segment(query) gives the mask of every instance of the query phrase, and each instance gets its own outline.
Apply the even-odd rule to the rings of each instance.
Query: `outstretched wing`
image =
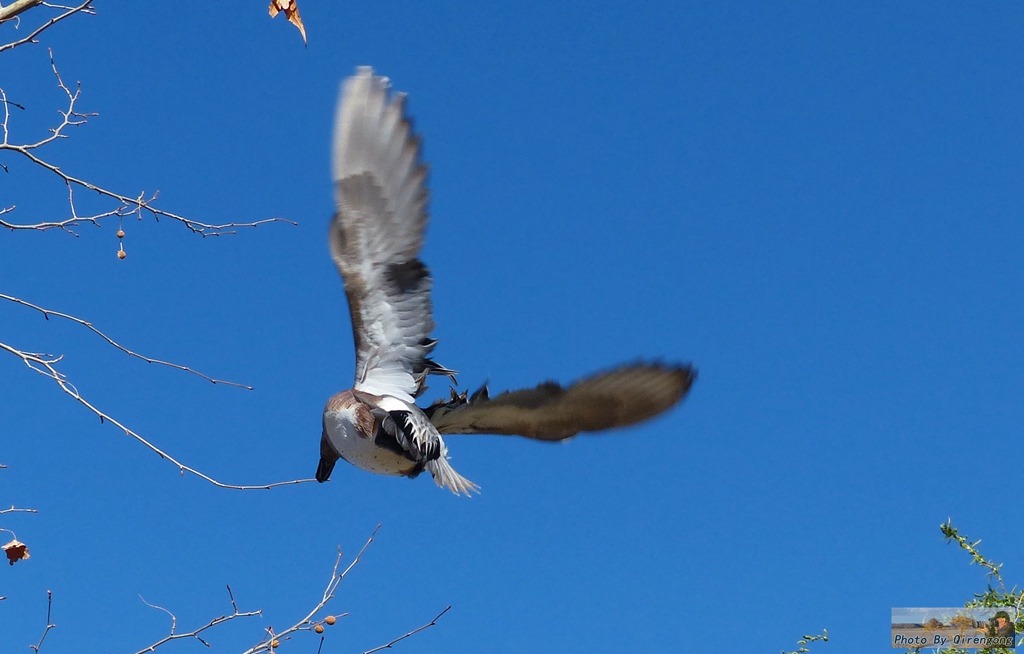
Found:
[[[389,80],[375,75],[370,67],[362,67],[344,82],[337,112],[333,148],[333,166],[337,211],[329,229],[329,243],[333,259],[343,278],[352,321],[356,353],[355,389],[377,395],[391,395],[411,402],[425,387],[426,374],[455,374],[427,358],[436,343],[429,336],[434,327],[430,297],[431,279],[428,269],[418,258],[427,221],[427,167],[419,160],[419,143],[404,112],[404,95],[388,98]]]
[[[595,375],[564,388],[553,382],[547,382],[534,388],[507,392],[490,399],[484,391],[467,400],[465,394],[437,402],[426,411],[441,434],[494,434],[517,435],[539,440],[556,441],[567,439],[581,432],[603,430],[631,425],[651,418],[675,405],[686,395],[696,376],[696,370],[688,365],[671,366],[638,363]]]

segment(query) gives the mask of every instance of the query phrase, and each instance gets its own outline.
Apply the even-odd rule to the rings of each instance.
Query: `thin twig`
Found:
[[[161,217],[179,222],[194,233],[204,236],[216,236],[236,233],[237,228],[254,227],[265,224],[281,222],[296,225],[294,221],[276,217],[248,222],[232,222],[221,224],[202,223],[154,206],[159,192],[149,195],[144,191],[133,197],[110,190],[64,172],[60,167],[40,157],[35,151],[60,139],[67,138],[68,128],[85,124],[95,113],[83,113],[75,108],[82,90],[79,83],[73,92],[64,82],[56,66],[51,49],[50,54],[51,68],[59,86],[67,98],[67,108],[60,111],[62,122],[49,130],[49,135],[35,142],[17,144],[10,141],[9,127],[10,113],[6,93],[0,88],[0,101],[3,105],[4,117],[2,127],[3,139],[0,143],[0,152],[8,151],[20,154],[36,165],[56,175],[67,186],[71,217],[64,220],[46,221],[30,224],[13,223],[0,219],[0,226],[13,230],[31,230],[44,231],[57,228],[76,236],[72,228],[87,224],[99,225],[102,219],[112,217],[124,218],[134,215],[141,220],[146,212],[159,222]],[[79,215],[75,203],[74,188],[86,189],[119,203],[116,208],[88,216]],[[13,211],[14,205],[0,210],[0,215]],[[90,2],[86,2],[74,10],[83,10]]]
[[[18,508],[13,505],[7,509],[0,509],[0,515],[12,513],[30,513],[37,514],[40,512],[38,510],[29,508]],[[4,464],[0,464],[0,469],[8,469],[8,466]],[[13,534],[13,532],[9,532]]]
[[[438,620],[453,607],[449,605],[437,615],[428,623],[417,628],[391,641],[386,644],[364,652],[362,654],[372,654],[386,649],[390,649],[397,643],[437,624]]]
[[[48,321],[50,316],[62,318],[81,325],[85,327],[103,339],[112,346],[128,355],[150,363],[165,366],[193,374],[213,383],[237,387],[252,391],[252,386],[214,378],[187,366],[145,356],[135,352],[121,345],[97,328],[90,322],[69,314],[44,308],[16,297],[0,293],[0,300],[6,300],[40,312]]]
[[[983,556],[976,547],[983,541],[979,540],[971,542],[965,537],[959,534],[958,529],[952,525],[951,518],[948,518],[946,523],[942,524],[940,528],[947,542],[955,541],[964,550],[972,555],[972,563],[977,563],[988,571],[988,577],[996,579],[999,583],[1001,588],[1005,591],[1005,585],[1002,577],[1000,571],[1002,564],[997,564],[990,561]]]
[[[30,645],[30,648],[34,650],[37,654],[42,646],[44,640],[50,630],[57,626],[51,622],[52,596],[52,592],[47,589],[48,604],[47,609],[46,626],[40,639],[36,645]]]
[[[194,638],[207,647],[211,647],[209,643],[199,635],[207,630],[229,621],[239,618],[258,616],[262,614],[262,610],[243,612],[239,611],[229,584],[227,587],[233,610],[232,614],[217,617],[195,630],[185,633],[176,633],[176,616],[166,608],[149,603],[143,598],[139,597],[147,606],[167,613],[171,619],[171,628],[168,635],[149,646],[141,650],[136,654],[152,653],[159,647],[171,641]]]
[[[95,15],[95,10],[91,5],[94,0],[87,0],[77,7],[60,7],[68,10],[62,14],[50,19],[24,38],[0,46],[0,52],[14,48],[29,43],[36,43],[36,38],[43,32],[64,19],[80,12]],[[19,0],[13,4],[0,10],[0,22],[10,19],[30,9],[45,3],[40,0]]]
[[[342,552],[339,546],[338,553],[331,577],[318,604],[303,618],[287,629],[278,633],[269,628],[260,643],[247,650],[242,654],[266,654],[272,652],[274,642],[289,638],[292,633],[311,630],[324,621],[314,621],[314,616],[321,611],[334,596],[338,587],[347,574],[359,563],[363,554],[373,541],[381,526],[379,523],[351,563],[339,574],[338,570],[342,559]]]
[[[101,422],[109,422],[119,428],[128,436],[136,440],[161,457],[178,467],[180,474],[190,473],[220,488],[239,490],[266,490],[274,487],[314,482],[314,479],[302,479],[271,483],[264,485],[237,485],[223,483],[181,462],[108,414],[102,411],[85,399],[67,379],[65,375],[57,370],[55,366],[62,358],[40,353],[21,351],[0,341],[0,350],[8,352],[20,359],[32,370],[53,380],[63,391],[100,418]]]
[[[323,610],[334,597],[342,580],[360,561],[362,556],[374,539],[381,526],[379,523],[354,559],[343,571],[339,572],[342,555],[340,548],[329,579],[321,598],[313,609],[291,627],[276,634],[272,627],[268,628],[262,640],[255,646],[247,650],[243,654],[273,654],[282,640],[289,640],[291,635],[297,632],[315,630],[329,620],[334,623],[330,616],[317,621],[313,617]],[[229,584],[227,590],[233,612],[215,618],[196,629],[188,632],[177,632],[177,617],[167,608],[149,602],[140,596],[141,601],[148,606],[166,613],[171,619],[170,629],[167,635],[140,650],[135,654],[153,654],[162,646],[175,640],[195,639],[208,648],[212,645],[202,637],[203,633],[226,622],[240,618],[260,616],[263,610],[240,611]],[[450,610],[449,605],[429,622],[381,646],[368,650],[363,654],[373,654],[392,647],[399,642],[437,624],[438,620]],[[38,654],[48,632],[57,626],[51,622],[52,593],[48,591],[47,625],[38,643],[30,647]],[[333,617],[345,617],[347,612]],[[6,596],[0,596],[0,601],[5,600]],[[320,643],[321,649],[324,641],[322,637]]]

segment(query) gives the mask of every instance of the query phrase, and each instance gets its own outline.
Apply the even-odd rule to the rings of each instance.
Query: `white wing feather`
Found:
[[[418,258],[427,221],[427,168],[419,159],[419,143],[404,112],[404,95],[388,99],[388,79],[374,75],[372,69],[364,66],[344,82],[337,112],[333,150],[333,173],[338,211],[330,226],[329,239],[333,259],[343,278],[352,319],[357,361],[355,389],[377,395],[391,395],[410,402],[424,389],[425,374],[454,374],[427,358],[436,343],[429,337],[434,326],[430,296],[431,280],[428,270]]]

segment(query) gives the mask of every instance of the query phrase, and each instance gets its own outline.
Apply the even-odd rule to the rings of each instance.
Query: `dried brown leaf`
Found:
[[[304,44],[307,44],[307,39],[305,29],[301,19],[297,5],[297,0],[271,0],[269,7],[269,13],[272,18],[276,16],[279,12],[284,12],[288,20],[298,28],[303,38]]]
[[[16,561],[29,559],[30,557],[27,545],[15,539],[0,547],[6,554],[9,561],[9,564],[13,566]]]

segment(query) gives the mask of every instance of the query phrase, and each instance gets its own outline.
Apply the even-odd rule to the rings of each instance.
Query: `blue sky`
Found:
[[[424,623],[451,603],[439,625],[395,647],[407,652],[683,651],[709,634],[709,622],[742,620],[746,642],[766,651],[793,649],[799,636],[829,628],[828,653],[886,650],[892,606],[956,606],[985,588],[985,575],[938,531],[947,516],[1018,584],[1024,577],[1021,522],[1013,517],[1024,384],[1022,245],[1024,7],[1015,3],[741,3],[631,2],[416,3],[302,0],[309,46],[280,18],[271,22],[262,3],[98,3],[99,14],[60,23],[38,45],[4,53],[0,86],[27,109],[11,118],[12,141],[44,134],[63,104],[49,69],[48,46],[66,82],[82,81],[81,109],[100,113],[46,153],[65,170],[127,194],[159,189],[162,208],[208,223],[284,217],[293,221],[203,240],[172,221],[125,221],[125,261],[117,260],[116,221],[65,233],[5,232],[0,239],[0,291],[86,318],[132,349],[256,387],[251,393],[129,359],[86,331],[10,304],[0,307],[0,342],[66,356],[60,367],[92,402],[187,463],[230,483],[262,483],[313,476],[323,403],[353,380],[353,351],[344,294],[324,241],[333,201],[329,177],[331,123],[340,80],[368,64],[405,91],[431,167],[431,221],[423,257],[435,276],[436,360],[459,371],[462,387],[513,388],[580,376],[638,358],[694,362],[701,374],[684,405],[641,428],[550,445],[492,436],[450,438],[454,466],[484,490],[469,501],[451,496],[428,481],[385,478],[340,465],[330,482],[242,494],[188,477],[76,404],[9,354],[0,357],[0,505],[31,506],[41,513],[1,517],[31,547],[32,559],[0,573],[0,651],[26,651],[43,630],[47,589],[54,591],[54,623],[42,652],[137,651],[167,634],[167,618],[138,597],[173,610],[184,630],[231,610],[223,586],[230,583],[241,608],[265,612],[208,634],[215,652],[238,652],[259,640],[261,628],[289,626],[317,603],[339,545],[351,556],[381,522],[377,538],[330,607],[351,614],[330,630],[323,652],[362,652]],[[12,221],[67,216],[64,187],[20,160],[1,152],[0,205],[18,204]],[[315,652],[319,640],[306,634],[281,651]],[[192,642],[166,650],[206,651]],[[441,380],[424,399],[448,392]]]

